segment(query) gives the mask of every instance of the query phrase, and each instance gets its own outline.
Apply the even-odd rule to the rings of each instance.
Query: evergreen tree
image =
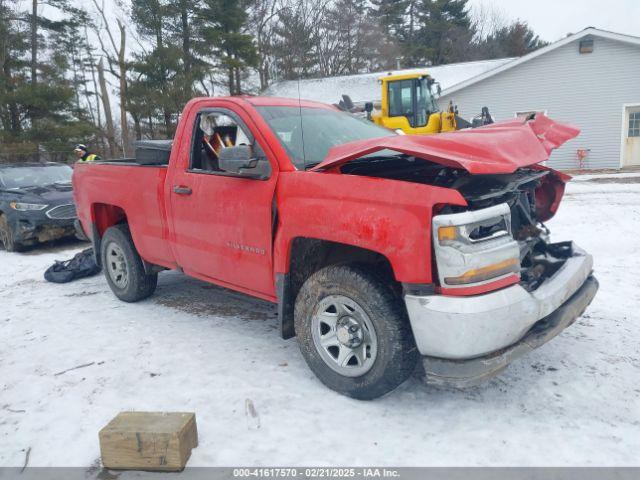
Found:
[[[135,54],[131,65],[132,77],[129,82],[127,108],[134,120],[134,128],[137,139],[143,136],[143,123],[147,122],[148,132],[153,136],[157,134],[153,124],[162,123],[164,131],[163,136],[169,137],[173,135],[177,118],[184,104],[198,92],[196,84],[203,79],[205,63],[197,60],[192,51],[194,40],[192,36],[195,2],[191,0],[132,0],[132,19],[139,34],[152,45],[151,51]]]
[[[383,31],[386,35],[400,39],[406,37],[406,16],[409,0],[370,0],[373,17],[377,19]]]
[[[526,22],[519,20],[499,28],[493,33],[478,42],[477,46],[480,55],[484,58],[495,58],[523,56],[531,52],[548,44],[540,39],[530,28]]]
[[[18,18],[19,12],[14,9],[10,8],[6,0],[0,0],[0,120],[2,124],[2,133],[5,138],[4,143],[11,137],[15,138],[19,136],[23,129],[22,118],[24,114],[23,106],[18,103],[21,88],[26,81],[24,74],[25,60],[25,55],[29,47],[27,31],[19,29],[19,23],[13,19]]]
[[[407,54],[412,65],[417,65],[426,63],[436,65],[466,60],[467,53],[466,49],[472,40],[474,34],[471,20],[467,5],[468,0],[423,0],[417,4],[417,18],[418,24],[414,42],[407,47]]]
[[[281,79],[294,79],[310,77],[319,73],[318,45],[320,40],[321,31],[318,27],[324,15],[324,4],[321,9],[311,1],[301,0],[280,10],[278,25],[274,29],[274,40],[273,51],[275,63]]]
[[[228,90],[230,95],[242,94],[242,78],[248,67],[255,67],[258,63],[258,55],[252,37],[244,31],[247,25],[249,0],[202,0],[197,11],[198,21],[202,42],[199,48],[199,54],[204,58],[209,59],[211,64],[220,68],[226,72]]]
[[[92,140],[95,129],[85,116],[74,88],[80,88],[82,82],[67,78],[72,69],[67,52],[60,47],[69,44],[77,34],[79,26],[73,17],[79,13],[64,1],[52,1],[47,4],[59,10],[62,19],[54,21],[41,17],[38,13],[39,3],[34,0],[30,11],[21,10],[18,4],[9,5],[4,0],[0,0],[0,118],[2,124],[0,156],[8,160],[25,159],[41,159],[41,150],[48,154],[48,158],[65,158],[71,151],[71,145],[80,141],[86,143]]]

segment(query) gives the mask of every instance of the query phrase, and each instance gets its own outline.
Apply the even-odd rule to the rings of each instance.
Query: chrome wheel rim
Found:
[[[125,289],[128,283],[128,269],[123,250],[120,246],[114,243],[108,243],[106,250],[106,267],[109,277],[118,288]]]
[[[342,376],[355,377],[363,375],[371,369],[377,356],[377,338],[374,327],[367,313],[354,301],[347,297],[339,295],[330,295],[319,302],[312,317],[312,336],[315,347],[325,364]]]

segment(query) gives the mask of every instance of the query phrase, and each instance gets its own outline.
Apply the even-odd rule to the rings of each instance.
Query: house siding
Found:
[[[595,50],[589,54],[579,54],[577,40],[488,78],[449,94],[445,91],[439,102],[444,106],[451,100],[457,105],[462,117],[469,118],[478,114],[483,106],[488,106],[495,121],[513,119],[516,111],[545,111],[552,119],[577,125],[581,130],[581,134],[554,152],[548,162],[550,166],[560,169],[578,168],[577,150],[590,149],[583,165],[587,168],[619,168],[621,160],[621,141],[624,104],[640,103],[640,47],[617,41],[593,36]]]

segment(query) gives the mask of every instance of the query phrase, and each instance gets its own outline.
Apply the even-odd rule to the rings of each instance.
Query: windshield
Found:
[[[56,183],[70,183],[73,169],[66,165],[52,165],[50,166],[36,166],[14,167],[8,167],[0,169],[0,183],[4,188],[11,189],[25,188],[25,187],[49,185]]]
[[[256,107],[276,135],[298,169],[304,169],[319,163],[324,159],[331,147],[354,141],[393,135],[396,133],[342,112],[322,108],[266,106]]]

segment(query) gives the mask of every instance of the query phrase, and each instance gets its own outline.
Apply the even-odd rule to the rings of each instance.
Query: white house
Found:
[[[592,28],[588,28],[522,57],[452,64],[425,68],[439,82],[443,90],[439,102],[443,109],[451,101],[457,105],[461,116],[470,119],[486,105],[495,120],[505,120],[535,112],[543,112],[554,119],[574,124],[581,129],[581,134],[553,153],[549,162],[551,166],[562,169],[589,168],[617,168],[623,166],[640,165],[640,38]],[[348,94],[354,102],[379,101],[381,97],[380,83],[376,80],[388,72],[379,72],[358,75],[280,82],[269,87],[264,94],[334,103],[339,101],[342,94]],[[399,70],[393,73],[407,73],[423,69]]]
[[[484,106],[488,106],[494,120],[502,120],[532,112],[543,112],[554,119],[571,123],[581,128],[581,134],[552,154],[549,165],[560,169],[585,168],[617,168],[623,166],[640,165],[640,38],[591,28],[587,28],[525,56],[513,60],[448,88],[442,92],[441,105],[453,100],[458,106],[461,116],[466,118],[474,115]]]

